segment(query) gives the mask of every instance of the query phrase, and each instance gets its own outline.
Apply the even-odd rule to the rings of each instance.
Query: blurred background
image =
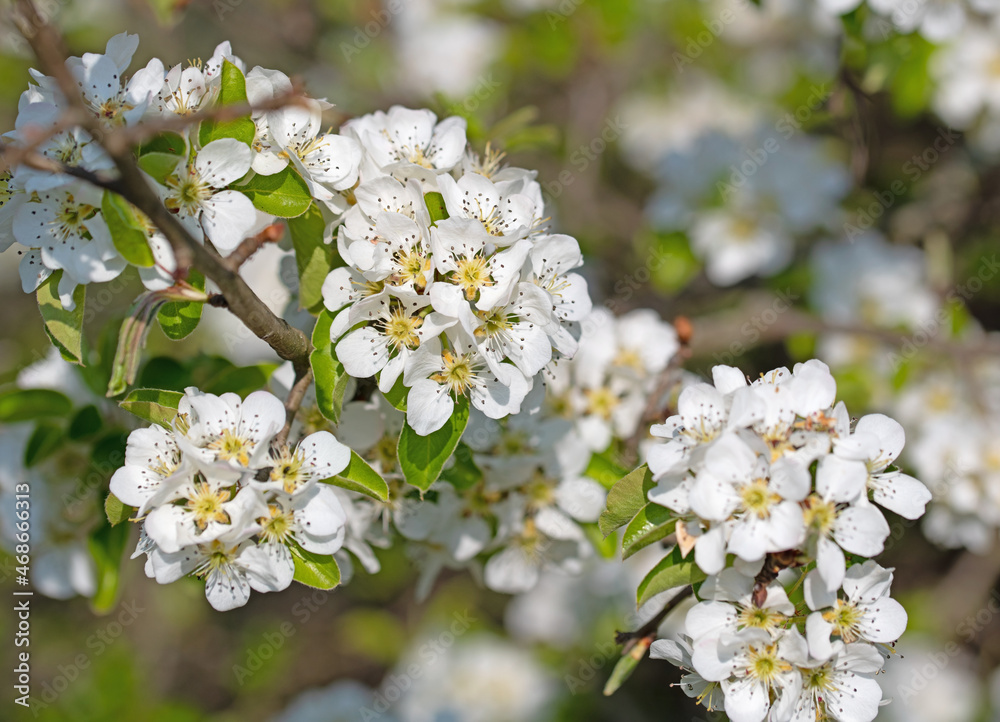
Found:
[[[554,228],[581,241],[592,297],[617,314],[642,306],[692,323],[688,372],[705,376],[716,363],[736,365],[750,375],[816,356],[830,364],[853,416],[880,410],[896,416],[908,431],[903,467],[929,485],[936,498],[920,524],[894,517],[882,565],[896,567],[895,593],[910,613],[910,628],[882,685],[896,700],[878,719],[953,721],[1000,720],[1000,591],[1000,336],[1000,25],[990,2],[939,3],[960,9],[936,16],[928,1],[907,12],[876,3],[712,0],[399,0],[348,2],[309,0],[46,0],[38,5],[63,29],[72,53],[102,52],[108,37],[124,30],[141,35],[133,69],[158,56],[169,66],[208,57],[224,39],[245,62],[300,76],[310,94],[333,102],[329,125],[396,104],[466,117],[472,146],[503,151],[509,164],[538,170]],[[207,606],[199,583],[159,586],[126,560],[117,601],[88,602],[85,585],[35,599],[31,645],[35,693],[44,702],[26,715],[55,720],[473,720],[721,720],[696,706],[677,688],[676,668],[648,660],[612,699],[600,694],[617,654],[613,631],[637,628],[633,589],[656,558],[595,559],[580,578],[548,578],[533,591],[516,599],[486,591],[468,573],[443,573],[428,602],[416,603],[413,565],[397,545],[375,550],[383,569],[377,576],[357,568],[349,584],[327,594],[296,585],[281,594],[255,595],[246,607],[221,615]],[[16,250],[0,255],[0,382],[22,386],[61,384],[80,409],[99,408],[100,440],[90,458],[64,457],[60,514],[85,520],[104,500],[111,459],[132,422],[109,407],[98,383],[57,372],[32,296],[20,292]],[[197,332],[180,344],[152,332],[144,378],[155,386],[198,354],[227,354],[213,368],[217,390],[241,388],[230,374],[232,363],[269,375],[278,359],[220,309],[208,308]],[[251,283],[275,311],[296,315],[289,252],[271,245],[244,268]],[[0,38],[0,127],[11,128],[32,61],[11,27]],[[112,293],[88,309],[87,332],[105,355],[139,283],[128,293]],[[13,562],[6,556],[0,575],[11,588]],[[3,637],[12,638],[13,620],[3,616]],[[79,532],[53,544],[79,542]]]

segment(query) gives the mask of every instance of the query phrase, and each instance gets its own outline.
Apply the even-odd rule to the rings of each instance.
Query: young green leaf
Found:
[[[144,171],[160,184],[164,184],[168,176],[174,173],[179,163],[184,162],[182,156],[171,153],[159,152],[151,152],[139,157],[137,162],[140,168]]]
[[[686,560],[681,557],[680,549],[675,547],[671,553],[660,561],[646,576],[639,585],[637,592],[637,603],[639,607],[659,593],[679,587],[697,583],[704,580],[708,577],[695,563],[691,558]]]
[[[324,234],[326,223],[318,206],[314,205],[298,217],[288,220],[288,226],[294,250],[299,281],[299,303],[301,307],[310,310],[321,310],[322,299],[322,286],[335,261],[339,264],[334,245],[324,243]]]
[[[121,525],[114,527],[110,525],[103,525],[88,539],[88,546],[96,565],[97,590],[91,601],[91,606],[94,612],[101,614],[109,613],[116,605],[120,586],[120,569],[122,557],[131,531],[129,525]]]
[[[319,314],[312,336],[313,350],[310,355],[310,363],[315,377],[317,405],[322,415],[335,423],[339,422],[347,383],[350,377],[346,373],[343,366],[336,357],[333,343],[329,337],[334,315],[325,309]]]
[[[181,156],[185,154],[187,150],[187,144],[183,136],[175,132],[170,131],[166,131],[155,136],[141,145],[136,154],[140,156],[155,152]]]
[[[611,453],[610,450],[601,454],[593,454],[590,459],[584,474],[588,477],[597,481],[609,490],[621,479],[630,472],[629,470],[620,466],[608,457]]]
[[[161,328],[167,337],[173,340],[183,339],[196,329],[200,321],[204,307],[204,303],[196,301],[172,301],[164,304],[156,315]],[[198,290],[203,291],[205,287],[205,280],[202,274],[192,268],[186,281]]]
[[[408,423],[404,424],[397,448],[397,455],[404,478],[406,482],[424,491],[439,477],[446,462],[454,452],[469,420],[469,404],[467,396],[460,396],[454,406],[454,411],[442,428],[425,436],[418,435]]]
[[[622,655],[617,662],[603,690],[603,696],[612,696],[632,674],[646,654],[651,644],[650,638],[639,639],[633,648]]]
[[[392,388],[388,392],[384,394],[384,398],[395,408],[400,411],[406,412],[407,408],[407,396],[409,389],[403,384],[402,375],[396,381]]]
[[[647,466],[642,465],[624,477],[613,486],[608,494],[605,511],[600,515],[599,524],[602,532],[607,535],[631,521],[646,504],[648,491],[655,485]]]
[[[429,212],[432,225],[441,220],[447,219],[449,215],[447,211],[445,202],[441,193],[437,192],[429,192],[424,195],[425,204]]]
[[[63,444],[65,436],[61,427],[50,422],[43,421],[38,423],[28,440],[24,452],[23,461],[26,468],[34,466],[47,458]]]
[[[451,484],[457,489],[462,490],[473,486],[483,478],[483,474],[475,462],[471,448],[464,443],[459,443],[454,453],[454,463],[448,468],[443,471],[440,478]]]
[[[109,493],[105,500],[104,507],[107,519],[112,526],[116,526],[121,523],[128,520],[131,515],[137,510],[133,507],[126,505],[112,493]]]
[[[152,267],[155,262],[148,240],[148,236],[137,210],[121,196],[105,189],[102,201],[102,211],[115,247],[128,263],[142,267]]]
[[[0,394],[0,422],[13,423],[47,417],[65,417],[72,411],[72,402],[62,393],[48,389],[17,389]]]
[[[68,437],[72,440],[76,441],[91,438],[101,431],[103,424],[103,419],[99,411],[95,405],[88,405],[77,411],[70,421],[68,432]]]
[[[639,511],[626,528],[622,538],[622,560],[627,559],[638,551],[666,537],[674,531],[677,520],[669,510],[657,504],[649,503]]]
[[[184,394],[180,392],[156,389],[145,388],[132,390],[119,404],[120,407],[144,420],[170,428],[177,411],[180,401]]]
[[[227,121],[206,120],[202,122],[199,131],[199,140],[202,147],[215,140],[225,138],[234,138],[251,146],[255,138],[256,126],[249,115]],[[221,106],[244,104],[248,102],[245,77],[240,69],[228,60],[224,60],[220,77],[220,86],[217,104]]]
[[[380,501],[387,501],[389,497],[389,491],[387,483],[369,464],[352,450],[348,467],[338,475],[323,481],[327,483],[358,492]]]
[[[245,184],[233,188],[244,193],[259,210],[282,218],[292,218],[300,216],[307,211],[312,203],[312,195],[307,184],[291,165],[272,175],[255,175]]]
[[[331,555],[319,555],[308,551],[293,543],[290,547],[294,565],[294,580],[304,585],[323,590],[334,589],[340,582],[341,576],[338,564]]]
[[[65,360],[83,366],[83,346],[82,333],[86,285],[79,285],[73,293],[74,311],[68,311],[63,308],[59,298],[58,287],[63,271],[55,271],[38,289],[36,295],[46,334]]]

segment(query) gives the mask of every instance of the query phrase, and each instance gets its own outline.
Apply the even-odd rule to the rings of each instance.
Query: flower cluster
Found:
[[[142,535],[134,556],[146,553],[146,575],[165,585],[189,574],[205,579],[207,600],[218,610],[229,610],[246,604],[251,588],[259,592],[278,591],[291,585],[297,561],[306,554],[328,556],[338,551],[344,543],[347,517],[333,487],[322,483],[346,469],[351,451],[326,430],[306,436],[293,446],[272,443],[286,421],[284,405],[269,392],[255,391],[242,400],[235,394],[212,395],[188,388],[170,428],[155,426],[139,429],[129,434],[125,463],[111,478],[111,492],[123,503],[137,508],[137,517],[142,523]]]
[[[678,398],[678,413],[651,431],[667,441],[648,448],[648,466],[657,485],[649,491],[649,501],[667,508],[675,521],[677,545],[683,557],[691,553],[698,568],[710,578],[697,592],[701,600],[685,619],[690,648],[677,643],[659,646],[664,655],[700,676],[684,685],[708,704],[718,706],[705,685],[719,682],[727,714],[736,721],[783,720],[816,719],[820,712],[838,720],[873,720],[882,693],[871,677],[881,668],[882,657],[873,645],[893,642],[905,629],[905,612],[887,596],[892,574],[870,561],[849,565],[847,556],[869,558],[880,553],[891,530],[877,504],[911,520],[920,517],[931,495],[926,486],[892,465],[904,446],[903,427],[883,414],[872,414],[859,419],[852,429],[843,401],[834,406],[836,385],[827,367],[817,360],[775,370],[750,384],[739,370],[721,365],[713,369],[714,383],[687,387]],[[805,638],[786,587],[798,580],[811,613],[805,621]]]
[[[229,254],[243,240],[274,222],[276,214],[295,215],[305,209],[287,213],[260,200],[250,181],[282,172],[294,172],[309,188],[302,201],[313,199],[339,213],[347,207],[340,193],[357,182],[362,151],[353,138],[321,132],[321,112],[330,104],[303,97],[296,103],[255,112],[242,132],[215,133],[212,125],[194,123],[182,133],[151,131],[155,139],[137,149],[139,164],[158,196],[197,241],[209,241],[221,254]],[[58,293],[65,309],[75,308],[73,293],[78,285],[113,280],[128,266],[122,251],[123,237],[109,223],[106,193],[70,174],[19,164],[0,181],[0,248],[6,249],[15,241],[25,247],[20,267],[24,292],[31,292],[58,271]],[[156,58],[130,76],[126,76],[139,36],[122,33],[109,40],[105,53],[70,58],[66,65],[78,82],[85,105],[107,130],[145,124],[155,128],[159,121],[206,111],[223,102],[235,102],[224,94],[234,88],[253,105],[263,105],[293,91],[290,79],[279,71],[256,67],[244,74],[245,63],[232,53],[229,42],[221,43],[208,61],[168,69]],[[83,128],[60,129],[68,104],[54,80],[33,70],[34,83],[21,96],[14,132],[6,134],[14,146],[30,147],[54,164],[98,175],[112,173],[113,163],[96,140]],[[139,213],[131,228],[145,237],[154,261],[129,256],[149,290],[161,290],[174,284],[175,259],[164,235]]]
[[[530,170],[502,166],[497,153],[479,157],[466,149],[465,121],[457,117],[438,121],[432,112],[396,107],[347,122],[341,132],[357,140],[362,149],[360,183],[351,191],[354,204],[346,213],[337,238],[339,253],[348,266],[331,271],[322,289],[326,309],[336,314],[331,332],[337,356],[349,375],[359,378],[377,376],[379,389],[387,394],[399,383],[406,398],[408,425],[422,436],[443,426],[461,400],[495,420],[518,412],[536,377],[554,358],[572,356],[577,348],[578,324],[591,309],[585,281],[571,270],[583,264],[580,249],[573,237],[546,232],[541,188]]]

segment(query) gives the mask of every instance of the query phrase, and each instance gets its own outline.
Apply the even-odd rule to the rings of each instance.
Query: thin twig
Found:
[[[277,223],[269,226],[259,233],[243,240],[228,256],[223,259],[224,264],[232,271],[236,271],[267,243],[275,243],[281,240],[284,232],[284,224]]]
[[[693,586],[687,586],[669,600],[662,610],[639,629],[632,632],[616,632],[615,639],[616,644],[625,644],[622,654],[626,654],[642,639],[655,639],[659,626],[668,615],[687,598],[693,595]]]
[[[286,443],[292,424],[313,379],[313,373],[311,367],[307,364],[296,369],[296,379],[285,401],[286,421],[283,427],[276,436],[274,442],[279,447]]]

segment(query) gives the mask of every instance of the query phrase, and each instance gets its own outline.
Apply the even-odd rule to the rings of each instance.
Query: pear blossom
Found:
[[[260,224],[256,210],[248,197],[236,190],[226,190],[227,186],[243,177],[251,169],[252,151],[247,145],[235,139],[224,138],[212,141],[198,151],[192,162],[179,162],[175,170],[165,178],[165,187],[161,192],[165,204],[196,237],[205,236],[223,253],[229,253]]]
[[[888,595],[892,580],[892,570],[883,568],[871,559],[848,568],[842,585],[847,599],[839,599],[821,584],[817,572],[813,571],[806,580],[806,598],[810,608],[816,610],[807,618],[806,631],[810,654],[817,659],[829,659],[834,651],[831,641],[831,634],[846,644],[852,644],[859,641],[880,644],[894,643],[906,629],[907,615],[902,606]]]
[[[24,203],[17,209],[13,224],[14,237],[23,245],[38,252],[22,259],[22,280],[26,291],[32,291],[54,271],[63,270],[59,283],[59,294],[63,307],[70,311],[74,308],[73,293],[78,285],[113,280],[127,265],[114,246],[106,223],[100,211],[101,193],[89,185],[78,183],[73,185],[40,192],[35,200]],[[33,278],[28,277],[24,263],[39,269]]]

